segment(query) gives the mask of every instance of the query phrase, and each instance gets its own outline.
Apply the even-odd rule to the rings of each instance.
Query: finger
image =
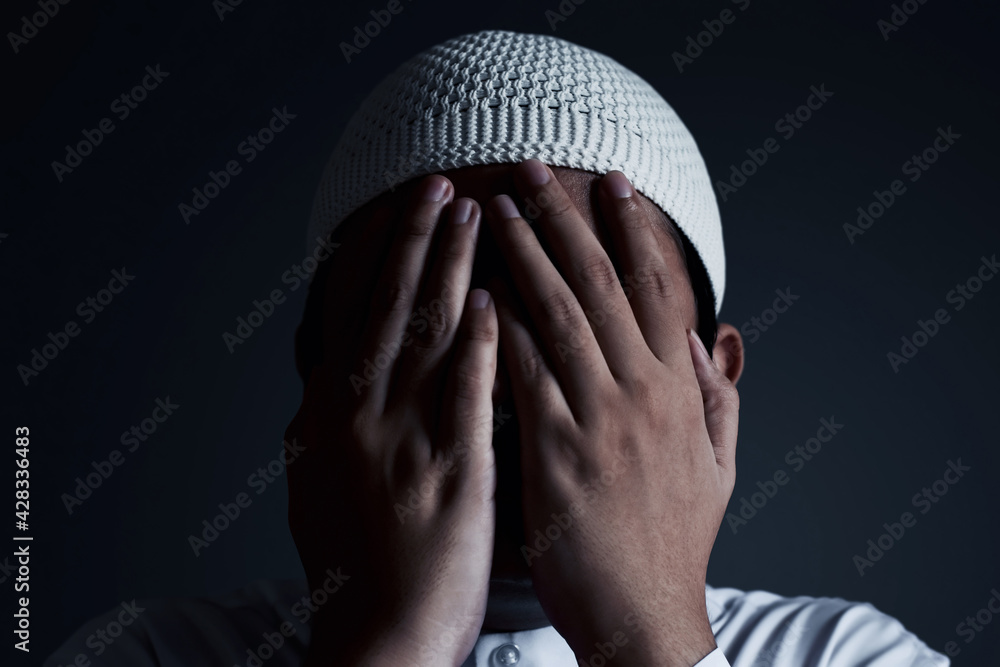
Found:
[[[525,315],[516,302],[511,292],[500,278],[493,278],[488,285],[491,293],[495,296],[500,332],[500,343],[519,420],[524,427],[533,430],[542,422],[543,410],[551,419],[552,414],[574,415],[561,390],[557,379],[553,373],[526,322]]]
[[[738,430],[739,396],[735,387],[719,369],[709,355],[700,339],[694,331],[689,329],[686,335],[698,383],[702,393],[707,431],[713,447],[718,465],[730,477],[731,481],[735,481],[735,454]]]
[[[425,286],[415,313],[410,318],[411,343],[404,334],[405,350],[400,358],[398,375],[391,392],[405,393],[408,399],[412,398],[414,387],[426,386],[428,377],[435,376],[451,349],[463,311],[471,279],[480,219],[480,207],[473,199],[461,198],[453,203],[444,216],[447,220],[430,270],[431,274]],[[389,403],[394,399],[390,394]]]
[[[516,286],[518,295],[526,306],[532,323],[537,330],[563,394],[574,409],[589,414],[594,394],[593,387],[614,380],[579,302],[548,257],[528,223],[520,216],[512,200],[505,194],[492,199],[486,211],[494,236],[508,265]]]
[[[364,392],[365,401],[377,416],[384,411],[391,376],[402,345],[403,335],[410,318],[421,283],[427,258],[441,212],[453,195],[454,189],[449,180],[439,175],[427,176],[415,191],[382,271],[373,298],[372,309],[363,338],[360,359],[351,378],[356,393]]]
[[[515,183],[521,196],[539,209],[540,226],[555,256],[556,263],[587,316],[594,336],[612,374],[617,378],[634,376],[638,370],[636,362],[644,358],[635,352],[648,350],[618,278],[615,267],[598,238],[579,212],[568,194],[547,166],[539,160],[531,159],[520,164],[515,170]]]
[[[465,302],[456,342],[455,352],[445,389],[445,409],[443,455],[454,458],[457,466],[467,473],[456,476],[461,480],[485,483],[481,490],[491,498],[495,490],[494,452],[492,447],[493,417],[492,390],[497,368],[497,354],[499,333],[495,305],[486,290],[476,289],[470,292]],[[484,480],[483,475],[492,470],[490,476]]]
[[[603,178],[599,188],[599,199],[603,216],[607,222],[616,254],[635,293],[629,298],[635,318],[650,350],[663,362],[676,369],[686,367],[688,355],[684,345],[685,330],[679,290],[682,286],[674,281],[663,249],[662,234],[658,234],[655,226],[663,223],[649,216],[627,178],[620,171],[612,171]]]

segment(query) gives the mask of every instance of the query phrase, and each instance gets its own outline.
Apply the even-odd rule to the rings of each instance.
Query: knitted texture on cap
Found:
[[[307,253],[354,211],[382,193],[416,177],[460,167],[517,162],[534,157],[549,165],[603,173],[619,169],[631,180],[636,189],[658,205],[690,241],[707,269],[719,314],[725,286],[725,261],[720,215],[705,163],[690,132],[667,102],[643,79],[607,56],[554,37],[501,31],[485,31],[453,38],[412,58],[378,84],[351,118],[326,167],[315,197],[307,238]]]

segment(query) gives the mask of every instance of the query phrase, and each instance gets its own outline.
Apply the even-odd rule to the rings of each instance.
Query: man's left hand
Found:
[[[509,196],[494,197],[486,210],[493,233],[511,269],[519,300],[496,278],[488,285],[497,305],[502,347],[520,424],[526,554],[537,596],[553,625],[585,664],[601,646],[613,645],[616,664],[692,666],[716,647],[706,611],[705,582],[709,557],[734,485],[739,398],[735,387],[715,365],[697,336],[685,327],[678,294],[689,287],[671,274],[654,226],[661,223],[647,214],[636,192],[621,172],[611,172],[600,184],[601,209],[625,275],[633,276],[634,296],[627,298],[610,257],[551,171],[535,159],[518,166],[515,179],[520,195],[540,207],[539,224],[557,262],[558,270]]]

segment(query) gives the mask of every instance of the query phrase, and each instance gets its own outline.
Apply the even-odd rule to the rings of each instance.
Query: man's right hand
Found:
[[[324,304],[324,362],[311,370],[300,409],[286,431],[286,440],[305,447],[289,470],[289,524],[313,593],[322,589],[330,571],[344,574],[344,584],[316,609],[307,665],[352,664],[377,665],[424,664],[459,665],[474,648],[485,614],[494,538],[496,473],[492,443],[492,394],[497,362],[498,327],[495,307],[485,290],[469,290],[481,208],[472,199],[460,199],[449,207],[455,188],[440,175],[427,177],[416,189],[379,276],[367,321],[350,321],[348,303],[366,284],[332,270]],[[470,220],[463,225],[454,222],[465,213]],[[337,315],[331,328],[331,311]]]

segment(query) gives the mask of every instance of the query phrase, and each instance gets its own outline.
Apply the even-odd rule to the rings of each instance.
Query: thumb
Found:
[[[738,431],[739,395],[735,387],[716,365],[699,337],[693,330],[688,329],[688,340],[697,379],[703,398],[706,427],[719,465],[728,472],[735,473],[735,453]]]

